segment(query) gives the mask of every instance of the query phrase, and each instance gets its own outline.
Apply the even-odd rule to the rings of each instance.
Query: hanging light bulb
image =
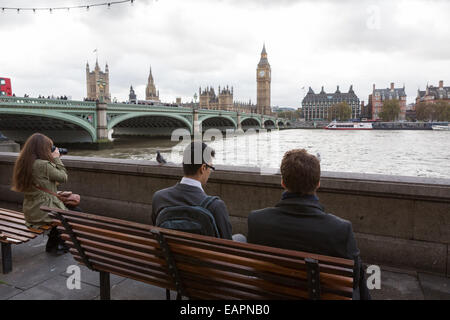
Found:
[[[89,11],[89,6],[86,6],[86,10]]]
[[[52,14],[52,8],[49,9],[50,14]]]
[[[20,10],[18,7],[17,12],[18,15],[20,11]]]
[[[2,8],[2,13],[5,13],[5,8]]]
[[[33,13],[36,13],[36,9],[34,7],[33,9]]]
[[[111,7],[111,3],[107,3],[107,8],[110,9]]]
[[[131,6],[134,6],[134,0],[130,0],[131,4],[130,2]]]

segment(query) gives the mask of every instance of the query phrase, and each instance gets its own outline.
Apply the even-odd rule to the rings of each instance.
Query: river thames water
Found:
[[[291,149],[304,148],[311,153],[320,155],[322,171],[369,173],[405,176],[443,178],[450,178],[450,132],[440,131],[379,130],[361,131],[341,131],[292,129],[263,133],[250,133],[234,137],[209,139],[205,141],[216,150],[215,164],[233,165],[269,168],[279,168],[284,152]],[[173,141],[169,138],[122,138],[114,140],[114,149],[96,151],[88,150],[72,150],[69,155],[145,160],[156,160],[156,149],[169,161],[180,164],[182,157],[182,150],[189,141],[184,139]]]

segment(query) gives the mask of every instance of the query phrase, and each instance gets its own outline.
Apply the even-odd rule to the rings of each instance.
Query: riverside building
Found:
[[[383,102],[387,100],[391,100],[395,99],[399,101],[400,109],[399,120],[405,120],[406,112],[406,100],[407,98],[404,85],[403,88],[395,88],[393,83],[391,83],[390,88],[384,89],[376,89],[373,83],[373,92],[369,96],[369,107],[371,110],[372,120],[376,120],[380,119],[380,113],[382,110]]]
[[[431,86],[427,85],[425,91],[420,91],[420,88],[418,91],[418,95],[416,98],[416,104],[423,102],[428,104],[429,103],[434,103],[438,101],[450,101],[450,87],[444,87],[444,82],[441,80],[438,87]]]
[[[325,93],[323,85],[320,93],[316,94],[309,86],[309,91],[302,101],[302,109],[305,120],[328,120],[328,113],[331,106],[344,102],[348,104],[352,110],[352,118],[355,119],[360,118],[361,112],[361,108],[360,101],[353,90],[353,86],[351,85],[347,93],[343,93],[339,90],[339,86],[337,86],[337,90],[333,93]]]

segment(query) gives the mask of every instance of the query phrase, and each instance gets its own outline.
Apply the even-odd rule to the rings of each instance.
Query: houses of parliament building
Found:
[[[267,115],[272,115],[270,104],[271,102],[271,68],[267,58],[267,54],[265,46],[263,44],[260,60],[257,66],[256,72],[257,92],[257,101],[256,106],[250,102],[237,102],[233,100],[233,87],[230,89],[228,85],[222,88],[218,87],[217,95],[212,87],[208,87],[204,89],[199,88],[199,103],[198,107],[201,109],[224,110],[229,111],[236,111],[248,113],[255,113]]]
[[[198,93],[199,103],[187,103],[181,104],[180,98],[177,98],[177,104],[188,107],[194,107],[202,109],[222,110],[249,113],[255,113],[267,115],[271,115],[271,68],[267,58],[267,52],[264,44],[256,71],[257,97],[256,105],[252,103],[250,99],[248,102],[242,102],[234,101],[233,96],[234,91],[233,87],[225,86],[221,88],[219,85],[217,94],[213,87],[200,88]],[[97,60],[94,70],[90,72],[88,63],[86,66],[87,92],[87,100],[98,100],[107,102],[111,102],[111,96],[109,90],[109,72],[108,65],[105,66],[105,72],[101,71]],[[156,89],[151,69],[150,70],[146,91],[146,101],[160,102],[159,93]],[[130,86],[129,103],[138,103],[137,97],[133,88]]]

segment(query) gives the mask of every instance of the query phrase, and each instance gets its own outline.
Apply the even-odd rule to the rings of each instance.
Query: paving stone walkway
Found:
[[[81,289],[68,289],[67,282],[70,275],[66,272],[69,265],[78,265],[69,253],[59,256],[54,256],[45,252],[46,236],[40,236],[30,242],[13,247],[13,272],[6,274],[0,274],[0,300],[90,300],[99,299],[99,274],[81,265]],[[398,300],[450,299],[450,278],[412,271],[400,270],[381,266],[381,290],[371,290],[372,299],[377,300],[393,299]],[[165,290],[157,287],[117,276],[111,275],[111,298],[115,300],[165,300]]]

